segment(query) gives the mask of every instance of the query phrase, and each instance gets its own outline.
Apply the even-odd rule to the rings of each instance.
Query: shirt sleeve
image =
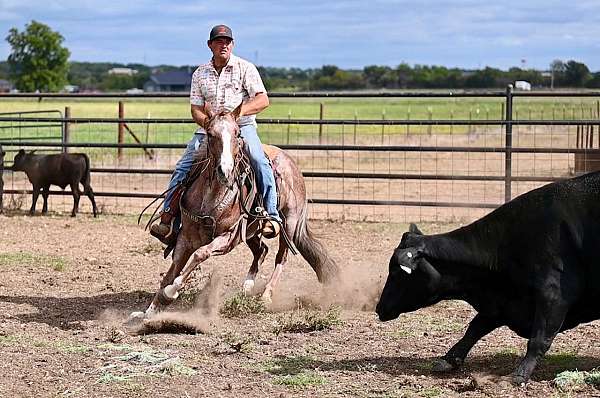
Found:
[[[248,67],[245,74],[244,83],[244,87],[248,93],[249,97],[251,98],[255,97],[257,93],[267,93],[265,87],[258,71],[256,67],[252,64],[248,63]]]
[[[200,74],[199,68],[193,73],[190,92],[190,104],[202,106],[205,103],[205,99],[202,93],[201,89]]]

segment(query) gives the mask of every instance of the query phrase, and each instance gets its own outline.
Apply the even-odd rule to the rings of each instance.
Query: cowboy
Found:
[[[181,158],[176,165],[170,181],[159,223],[151,225],[150,233],[166,244],[171,244],[175,239],[180,222],[179,211],[179,199],[182,193],[181,185],[176,187],[183,180],[193,164],[193,155],[205,138],[209,120],[205,107],[206,102],[215,112],[232,111],[241,103],[240,115],[237,121],[241,135],[245,141],[247,150],[265,208],[262,215],[269,218],[263,223],[262,234],[265,238],[273,238],[279,235],[281,219],[277,209],[277,196],[275,180],[269,161],[265,156],[257,130],[255,116],[270,105],[266,90],[256,67],[251,63],[232,54],[234,41],[231,29],[225,25],[217,25],[211,29],[207,43],[213,55],[211,60],[197,68],[192,77],[190,96],[192,118],[199,126]]]

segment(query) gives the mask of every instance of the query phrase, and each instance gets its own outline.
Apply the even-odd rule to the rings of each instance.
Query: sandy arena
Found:
[[[291,258],[275,293],[273,306],[265,312],[230,318],[221,311],[239,292],[251,259],[250,251],[242,245],[227,256],[209,259],[163,319],[141,331],[123,324],[130,312],[145,309],[169,263],[161,257],[161,248],[135,221],[135,216],[101,215],[97,220],[85,213],[73,220],[66,212],[32,217],[19,210],[0,216],[0,354],[0,396],[11,397],[285,397],[331,397],[566,396],[552,381],[563,370],[590,370],[600,365],[599,322],[587,324],[558,336],[547,358],[536,370],[530,383],[524,388],[512,387],[504,376],[510,373],[524,352],[526,342],[505,328],[495,331],[476,345],[462,370],[442,375],[431,372],[432,362],[461,337],[474,313],[464,302],[445,302],[387,323],[379,322],[373,310],[387,274],[388,258],[408,225],[404,224],[311,222],[314,230],[344,271],[350,286],[334,293],[322,291],[311,268],[299,257]],[[275,251],[273,245],[257,280],[257,295],[272,271]],[[319,321],[324,330],[312,331],[292,330],[297,319]],[[572,396],[600,396],[600,391],[586,383],[567,392]],[[426,233],[451,230],[457,224],[421,224]]]

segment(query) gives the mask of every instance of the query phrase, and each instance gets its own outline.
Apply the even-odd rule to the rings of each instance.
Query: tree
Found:
[[[556,58],[550,65],[551,77],[551,89],[560,84],[564,79],[565,65],[563,61]]]
[[[11,28],[6,39],[13,49],[8,59],[10,75],[19,90],[31,92],[36,91],[57,91],[63,88],[67,81],[69,50],[62,46],[63,36],[51,30],[48,26],[33,20],[27,25],[24,32],[20,32],[15,28]]]
[[[588,68],[585,64],[571,60],[566,63],[565,68],[565,83],[570,86],[577,87],[583,87],[590,78],[590,72]]]

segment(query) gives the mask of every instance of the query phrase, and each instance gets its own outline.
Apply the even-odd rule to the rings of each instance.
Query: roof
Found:
[[[150,76],[150,80],[157,84],[162,85],[191,85],[192,74],[186,71],[171,71],[159,73],[154,75]]]

